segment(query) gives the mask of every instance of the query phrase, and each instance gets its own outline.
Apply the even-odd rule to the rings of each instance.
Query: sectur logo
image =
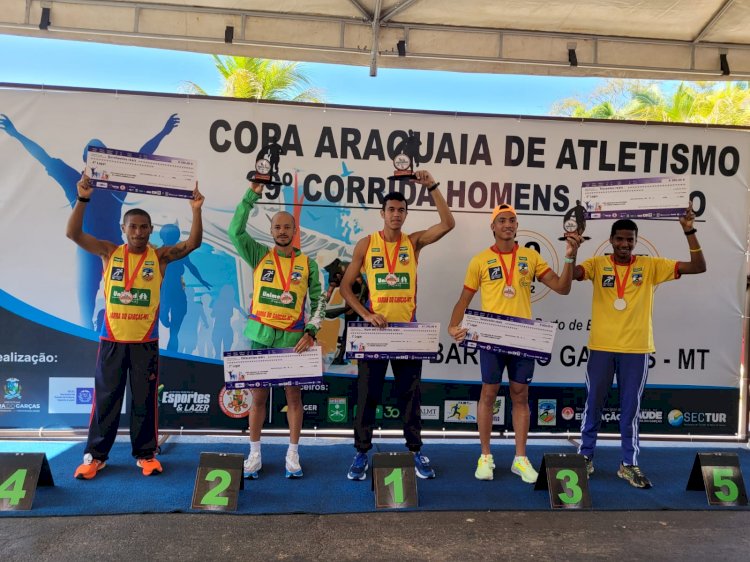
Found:
[[[684,417],[682,411],[675,409],[669,412],[668,416],[668,420],[669,424],[673,426],[678,427],[682,425],[684,421]]]
[[[9,400],[12,399],[21,399],[21,393],[22,387],[21,387],[19,379],[15,378],[8,378],[5,383],[4,392],[4,398]]]

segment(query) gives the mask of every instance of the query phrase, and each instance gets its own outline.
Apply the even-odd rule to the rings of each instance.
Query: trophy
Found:
[[[402,180],[411,180],[416,178],[414,172],[415,160],[418,156],[418,152],[421,142],[411,129],[409,130],[408,137],[400,142],[395,149],[395,155],[393,159],[394,169],[395,167],[394,175],[388,177],[389,180],[397,179]]]
[[[575,234],[582,235],[585,230],[586,222],[586,210],[581,204],[580,200],[576,200],[576,206],[568,210],[563,219],[563,227],[565,234],[557,240],[565,241],[569,234]],[[583,236],[583,240],[588,240],[591,238]]]
[[[278,143],[274,142],[263,147],[258,153],[255,164],[255,170],[248,173],[247,176],[248,181],[276,187],[281,186],[281,182],[273,180],[274,176],[278,177],[280,155],[286,154],[284,150]]]

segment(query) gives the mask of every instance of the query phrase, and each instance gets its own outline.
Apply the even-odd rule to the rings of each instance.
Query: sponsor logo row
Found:
[[[50,377],[48,385],[48,412],[55,414],[89,414],[94,400],[94,377]],[[674,408],[667,412],[657,409],[643,409],[640,413],[640,424],[662,424],[666,422],[670,427],[724,427],[729,417],[726,412],[688,411]],[[212,394],[188,390],[175,390],[163,389],[158,396],[160,405],[180,414],[209,414],[212,399]],[[477,422],[477,401],[465,400],[445,400],[442,407],[438,405],[421,405],[422,420],[441,420],[446,423],[472,424]],[[538,399],[536,411],[536,425],[553,427],[564,422],[581,422],[584,414],[583,407],[566,405],[559,409],[557,399]],[[3,381],[0,396],[0,412],[20,412],[39,413],[42,405],[37,401],[24,399],[25,390],[21,380],[16,377],[8,377]],[[218,396],[220,408],[225,415],[234,418],[240,418],[248,415],[252,399],[251,392],[246,389],[229,391],[222,389]],[[348,423],[350,416],[348,397],[328,397],[326,404],[326,421],[333,423]],[[378,405],[376,411],[376,419],[398,419],[402,415],[397,407],[392,405]],[[505,425],[505,397],[498,397],[493,407],[493,425]],[[605,408],[601,420],[608,423],[617,423],[620,419],[619,408]],[[303,391],[328,392],[330,386],[324,382],[302,386]],[[318,419],[319,405],[307,403],[304,407],[306,417]],[[121,412],[125,413],[128,400],[124,400]],[[351,411],[351,417],[356,416],[356,404]]]

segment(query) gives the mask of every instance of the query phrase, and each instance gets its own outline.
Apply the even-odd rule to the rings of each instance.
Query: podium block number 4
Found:
[[[0,501],[7,500],[9,507],[15,507],[19,505],[22,499],[26,498],[25,482],[28,471],[25,469],[17,469],[4,482],[0,483]]]

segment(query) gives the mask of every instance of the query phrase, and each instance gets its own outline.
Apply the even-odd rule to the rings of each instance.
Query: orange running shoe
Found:
[[[83,462],[76,470],[74,474],[74,478],[79,479],[84,479],[88,480],[94,478],[98,472],[106,466],[106,462],[97,459],[93,459],[92,455],[87,453],[84,457]]]
[[[144,476],[149,476],[162,473],[163,471],[162,465],[160,463],[156,458],[153,457],[148,459],[137,459],[137,466],[142,468],[142,472]]]

